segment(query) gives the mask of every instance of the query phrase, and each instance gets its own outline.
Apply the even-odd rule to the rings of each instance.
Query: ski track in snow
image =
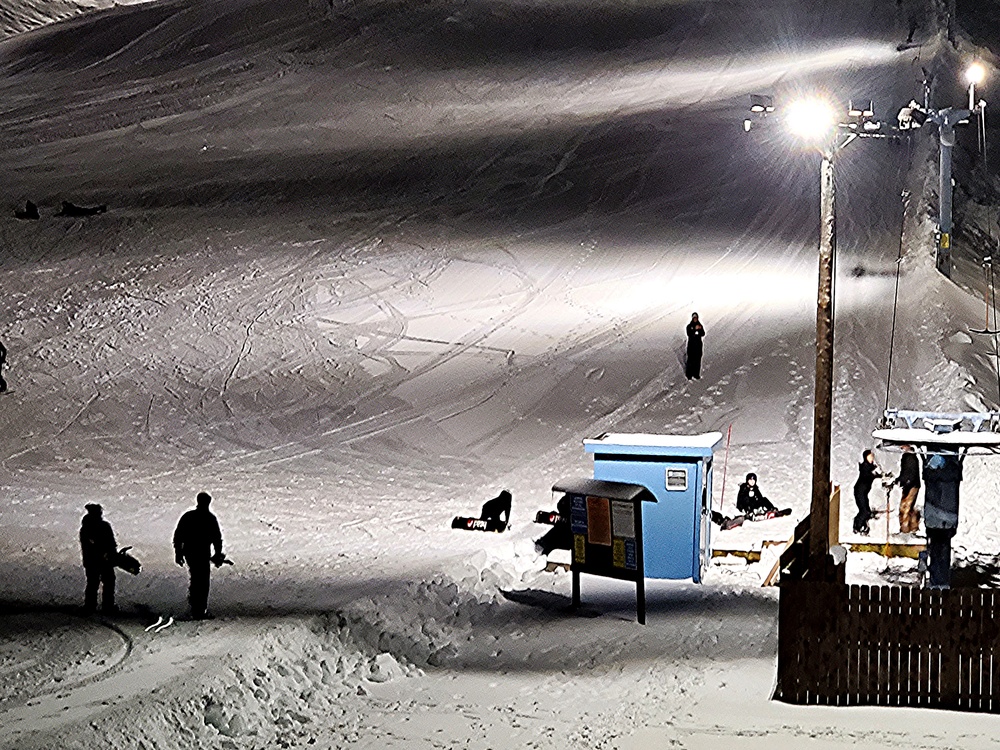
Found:
[[[767,125],[742,133],[748,93],[773,93],[780,102],[811,86],[878,102],[880,116],[919,93],[920,69],[941,45],[896,53],[905,20],[890,3],[834,1],[818,9],[783,0],[749,3],[529,4],[348,2],[310,6],[303,0],[170,1],[126,6],[0,1],[5,184],[9,207],[35,200],[42,220],[0,219],[9,394],[0,397],[2,517],[0,748],[373,747],[694,748],[997,747],[993,717],[882,709],[799,709],[772,702],[777,591],[758,587],[772,562],[719,561],[701,584],[648,582],[649,624],[637,626],[630,587],[586,577],[582,615],[568,615],[569,576],[542,571],[533,512],[554,507],[553,482],[592,471],[580,440],[607,431],[732,433],[727,453],[717,455],[713,506],[731,514],[741,476],[756,470],[765,493],[794,516],[714,534],[715,546],[748,549],[786,538],[809,506],[818,162]],[[923,132],[905,144],[855,143],[838,158],[838,264],[834,478],[845,490],[840,535],[850,539],[850,491],[858,459],[884,404],[895,264],[901,222],[906,246],[889,405],[946,410],[996,407],[988,345],[958,333],[982,322],[982,302],[936,275],[930,255],[933,145]],[[117,580],[123,615],[110,623],[72,613],[82,591],[76,527],[85,502],[102,502],[120,543],[134,545],[144,570]],[[176,520],[202,488],[211,491],[234,566],[214,572],[210,622],[183,620],[186,581],[168,544]],[[1000,535],[992,500],[1000,487],[986,459],[968,459],[956,558],[988,566]],[[514,492],[514,519],[504,536],[450,530],[451,516],[474,511],[502,486]],[[855,582],[913,582],[912,564],[852,553],[847,574]],[[684,325],[696,309],[707,327],[702,380],[683,379]],[[80,219],[54,217],[59,201],[109,205],[108,213]],[[899,196],[905,186],[916,196],[904,221]]]

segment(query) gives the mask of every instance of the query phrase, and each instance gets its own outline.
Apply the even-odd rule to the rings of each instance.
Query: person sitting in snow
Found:
[[[571,507],[571,500],[570,495],[564,494],[557,503],[557,510],[558,519],[551,529],[535,542],[535,548],[538,553],[546,556],[556,549],[571,550],[573,541],[570,523]]]
[[[762,494],[757,484],[757,475],[751,472],[746,475],[746,481],[740,485],[737,498],[737,509],[745,516],[749,518],[757,518],[764,517],[771,513],[777,512],[777,508]]]
[[[505,529],[509,521],[512,502],[512,494],[507,490],[502,490],[497,497],[487,501],[482,508],[480,519],[486,521],[493,520],[499,524],[502,523]]]

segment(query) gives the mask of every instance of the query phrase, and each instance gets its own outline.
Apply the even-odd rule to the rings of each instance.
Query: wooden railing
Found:
[[[926,707],[1000,713],[1000,590],[971,588],[936,590],[894,586],[845,585],[837,575],[811,576],[805,565],[808,553],[807,532],[790,547],[782,559],[780,588],[778,676],[775,698],[790,703],[814,705],[872,705]]]

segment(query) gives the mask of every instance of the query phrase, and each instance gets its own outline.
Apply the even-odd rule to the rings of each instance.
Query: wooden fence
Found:
[[[894,586],[851,586],[829,578],[810,581],[801,563],[806,546],[800,538],[785,554],[780,585],[778,675],[775,698],[789,703],[815,705],[872,705],[926,707],[1000,713],[1000,590],[971,588],[936,590]]]

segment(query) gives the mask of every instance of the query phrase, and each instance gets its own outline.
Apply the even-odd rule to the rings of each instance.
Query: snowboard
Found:
[[[564,520],[558,512],[552,511],[547,511],[539,510],[536,514],[534,520],[535,523],[551,525],[556,525]]]
[[[454,529],[484,531],[502,533],[507,527],[507,523],[494,519],[486,519],[457,516],[453,520],[451,526]]]
[[[141,569],[141,565],[140,561],[128,552],[133,547],[129,546],[121,549],[117,552],[114,561],[114,566],[123,570],[132,575],[138,575]]]
[[[747,515],[745,520],[754,521],[762,521],[791,515],[793,509],[789,508],[785,508],[783,509],[777,509],[768,511],[758,514]]]

